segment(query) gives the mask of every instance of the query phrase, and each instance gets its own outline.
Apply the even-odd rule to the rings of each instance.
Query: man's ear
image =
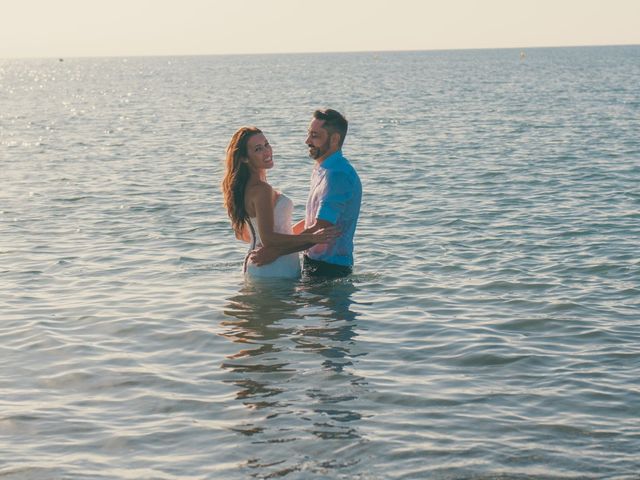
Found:
[[[340,141],[341,137],[339,132],[335,132],[330,135],[330,146],[332,150],[338,150],[340,147]]]

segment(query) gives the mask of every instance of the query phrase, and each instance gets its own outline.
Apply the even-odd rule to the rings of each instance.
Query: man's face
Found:
[[[326,157],[330,150],[330,140],[328,132],[323,128],[324,120],[320,120],[315,118],[311,122],[308,131],[308,135],[306,140],[306,144],[309,149],[309,156],[316,160]]]

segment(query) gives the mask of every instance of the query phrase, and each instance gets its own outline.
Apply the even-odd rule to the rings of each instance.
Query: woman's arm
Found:
[[[266,247],[276,247],[279,249],[302,249],[309,244],[328,243],[338,237],[337,230],[333,227],[317,229],[314,231],[305,231],[299,235],[278,233],[274,231],[274,193],[272,188],[267,184],[263,184],[254,187],[250,200],[256,212],[259,233],[262,243]]]
[[[250,260],[256,265],[260,266],[268,264],[274,261],[280,256],[304,250],[311,248],[314,244],[310,243],[308,244],[294,247],[276,246],[267,247],[263,246],[251,252]],[[299,222],[294,225],[294,229],[297,229],[304,233],[316,231],[320,229],[335,228],[332,224],[324,220],[317,219],[315,223],[309,228],[305,230],[300,230],[304,228],[304,221]]]
[[[241,234],[236,233],[236,237],[237,239],[242,241],[248,243],[251,241],[250,233],[249,232],[248,225],[245,223],[242,230]]]

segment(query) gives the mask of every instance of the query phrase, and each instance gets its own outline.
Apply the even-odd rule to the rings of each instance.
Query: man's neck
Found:
[[[337,152],[341,150],[340,149],[336,149],[336,150],[331,151],[326,154],[323,156],[315,160],[317,165],[321,165],[325,160]]]

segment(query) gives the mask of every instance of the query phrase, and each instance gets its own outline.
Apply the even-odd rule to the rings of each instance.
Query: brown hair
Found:
[[[346,118],[336,110],[331,109],[315,110],[312,116],[319,120],[324,120],[323,128],[328,131],[329,135],[333,133],[338,133],[340,136],[339,146],[342,147],[344,141],[347,134],[348,126],[348,122]]]
[[[250,176],[250,172],[248,164],[244,161],[248,158],[248,140],[254,135],[262,133],[261,130],[255,127],[241,127],[233,135],[226,150],[225,169],[225,175],[222,182],[222,190],[224,199],[224,203],[233,228],[237,235],[241,235],[245,224],[249,217],[245,207],[244,196],[247,183]]]

